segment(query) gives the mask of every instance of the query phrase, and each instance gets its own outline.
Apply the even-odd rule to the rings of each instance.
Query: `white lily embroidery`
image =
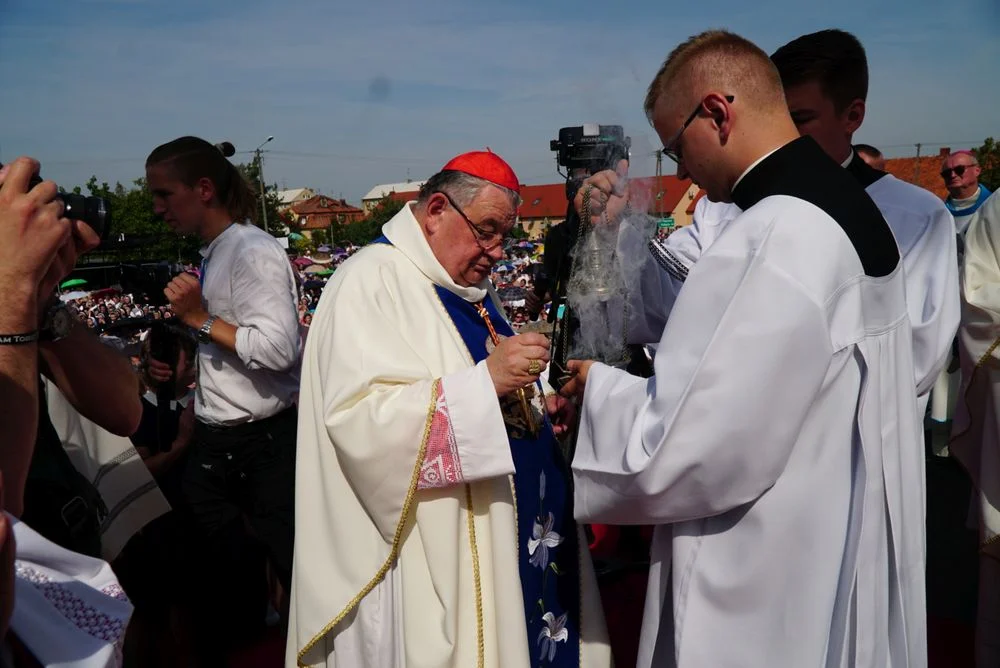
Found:
[[[554,517],[552,512],[548,512],[544,526],[536,519],[533,525],[532,537],[528,542],[529,563],[545,570],[549,564],[549,550],[559,546],[564,539],[556,532],[552,530],[554,523]]]
[[[567,619],[567,613],[563,613],[557,619],[552,612],[546,612],[542,618],[546,626],[540,631],[537,642],[541,649],[539,656],[540,661],[546,658],[550,663],[555,657],[558,642],[566,642],[568,639],[568,631],[565,626]]]

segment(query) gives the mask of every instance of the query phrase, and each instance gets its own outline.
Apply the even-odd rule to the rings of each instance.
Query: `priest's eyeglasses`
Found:
[[[464,220],[473,232],[477,245],[485,252],[490,252],[502,244],[506,237],[506,233],[494,230],[492,231],[485,230],[474,223],[445,191],[436,191],[443,195],[447,200],[451,206]]]
[[[683,155],[678,143],[683,133],[699,114],[705,101],[703,99],[690,115],[678,131],[662,149],[662,154],[677,163],[683,159]],[[724,99],[731,104],[735,99],[733,95],[726,95]]]

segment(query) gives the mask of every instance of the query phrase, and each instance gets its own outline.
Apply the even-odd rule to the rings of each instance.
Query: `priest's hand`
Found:
[[[584,180],[574,199],[574,205],[577,212],[582,217],[583,206],[585,197],[590,196],[590,224],[595,225],[616,223],[624,212],[629,199],[628,180],[628,162],[624,159],[618,163],[616,170],[605,170],[591,176]]]
[[[561,436],[567,432],[572,427],[576,414],[575,405],[567,399],[559,395],[548,395],[545,399],[546,409],[551,421],[554,435]]]
[[[589,371],[594,362],[593,360],[579,361],[581,360],[571,360],[567,362],[567,368],[571,375],[570,379],[561,387],[560,394],[566,397],[576,397],[582,400],[584,395],[586,382]]]
[[[485,361],[498,395],[504,396],[536,381],[547,366],[549,359],[549,340],[545,335],[536,333],[526,333],[503,339]]]

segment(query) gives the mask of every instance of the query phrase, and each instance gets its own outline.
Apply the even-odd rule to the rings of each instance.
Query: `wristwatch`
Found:
[[[199,342],[205,344],[211,343],[211,332],[212,326],[217,317],[213,315],[210,315],[197,332],[197,337]]]
[[[45,314],[43,324],[39,333],[41,341],[55,342],[65,338],[70,334],[77,321],[69,306],[56,298],[51,304]]]

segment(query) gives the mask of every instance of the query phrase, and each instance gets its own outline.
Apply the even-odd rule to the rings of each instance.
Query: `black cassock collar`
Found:
[[[900,259],[898,248],[891,231],[880,211],[863,189],[885,174],[869,167],[856,155],[846,170],[826,154],[812,138],[805,136],[788,143],[765,158],[744,175],[732,193],[732,200],[743,212],[769,196],[784,195],[808,201],[824,211],[838,223],[850,240],[860,259],[866,275],[876,277],[889,275],[895,269]],[[855,161],[866,167],[870,172],[854,165]],[[811,224],[810,220],[803,220],[802,224]]]

